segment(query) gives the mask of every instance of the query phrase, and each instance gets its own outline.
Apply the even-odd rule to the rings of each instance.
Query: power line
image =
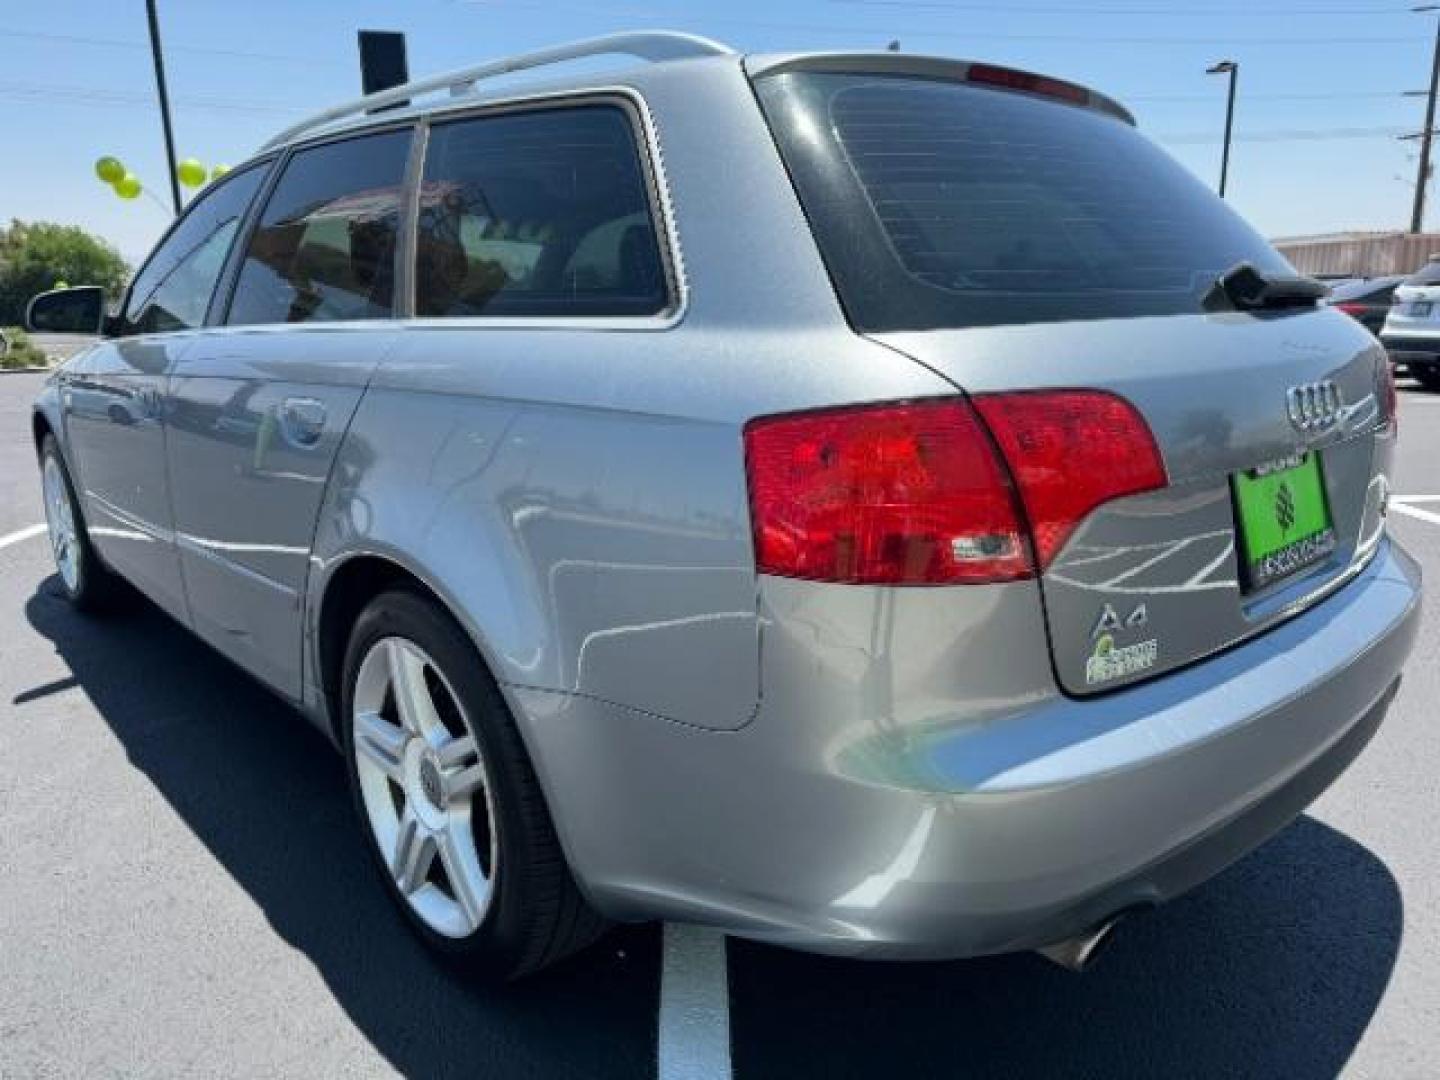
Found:
[[[184,52],[239,59],[276,61],[308,65],[339,66],[341,61],[308,56],[280,54],[182,44],[166,44],[166,52]],[[138,40],[33,31],[0,29],[0,38],[11,38],[93,46],[149,50],[149,43]]]
[[[916,27],[910,30],[911,36],[972,41],[990,41],[1048,43],[1081,43],[1091,46],[1119,45],[1225,46],[1235,48],[1261,45],[1279,47],[1390,45],[1414,44],[1413,37],[1361,37],[1353,35],[1326,37],[1266,37],[1122,36],[1111,34],[1086,35],[1047,33],[999,33],[974,30],[944,30]],[[674,12],[653,8],[612,7],[603,5],[538,3],[533,0],[463,0],[475,8],[498,10],[505,8],[613,17],[663,20],[674,16]],[[826,23],[791,23],[706,14],[706,22],[748,28],[843,36],[860,36],[882,42],[888,33],[883,27],[844,26]]]
[[[1011,16],[1050,15],[1073,15],[1157,18],[1162,17],[1199,18],[1211,19],[1222,14],[1244,15],[1247,19],[1265,17],[1361,17],[1409,16],[1409,7],[1367,8],[1316,8],[1268,9],[1252,5],[1244,7],[1220,8],[1208,5],[1201,9],[1053,6],[1020,6],[929,0],[830,0],[835,3],[858,7],[873,7],[908,10],[931,10],[945,12],[991,14]]]
[[[1234,141],[1254,143],[1313,142],[1359,139],[1395,139],[1402,136],[1411,129],[1399,127],[1342,127],[1318,129],[1282,129],[1235,134]],[[1218,142],[1221,136],[1212,132],[1189,132],[1191,133],[1150,134],[1156,141],[1172,145],[1200,145]]]

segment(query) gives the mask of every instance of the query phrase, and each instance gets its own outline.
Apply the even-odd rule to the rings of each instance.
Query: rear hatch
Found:
[[[985,394],[1091,388],[1124,397],[1147,423],[1163,463],[1164,487],[1107,502],[1084,516],[1039,569],[1052,659],[1061,686],[1073,694],[1094,693],[1146,679],[1225,648],[1316,602],[1362,565],[1381,537],[1393,411],[1384,356],[1376,340],[1344,315],[1312,305],[1250,312],[1219,301],[1211,288],[1222,273],[1243,261],[1270,275],[1294,275],[1288,264],[1204,186],[1134,130],[1122,108],[1077,86],[1001,69],[938,61],[837,57],[777,61],[752,66],[756,88],[849,318],[856,329],[938,371],[984,408]]]

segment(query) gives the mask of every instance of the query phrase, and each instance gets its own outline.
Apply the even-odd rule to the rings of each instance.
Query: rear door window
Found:
[[[473,118],[434,124],[430,132],[421,190],[417,233],[416,315],[434,317],[501,316],[638,316],[659,313],[668,306],[667,281],[652,216],[647,181],[628,113],[616,106],[588,105]]]
[[[227,321],[231,324],[280,323],[388,318],[394,313],[395,249],[411,134],[409,129],[356,137],[300,150],[287,163],[250,238],[239,272]]]
[[[1220,273],[1245,259],[1270,272],[1293,273],[1287,262],[1197,179],[1128,124],[1108,114],[1030,95],[917,76],[788,71],[759,78],[758,93],[852,323],[864,330],[924,329],[1200,312],[1201,299]]]

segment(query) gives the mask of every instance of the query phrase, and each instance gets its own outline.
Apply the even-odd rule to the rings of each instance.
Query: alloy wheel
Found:
[[[43,470],[43,493],[48,533],[57,568],[68,590],[73,594],[79,587],[81,554],[74,513],[67,484],[59,461],[52,453],[46,457]]]
[[[351,741],[366,818],[396,887],[418,917],[436,933],[452,938],[465,938],[479,929],[489,908],[497,870],[498,847],[490,787],[483,757],[460,701],[437,666],[415,642],[393,635],[373,643],[358,669],[353,697]]]

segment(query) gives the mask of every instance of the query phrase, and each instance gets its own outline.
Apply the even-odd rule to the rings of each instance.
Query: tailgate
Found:
[[[1170,482],[1164,489],[1104,504],[1082,522],[1041,577],[1053,663],[1064,689],[1081,695],[1125,685],[1180,666],[1236,643],[1311,605],[1337,586],[1373,552],[1381,531],[1391,440],[1382,421],[1382,352],[1371,337],[1342,315],[1324,310],[1265,317],[1235,314],[879,334],[877,338],[944,374],[969,393],[1049,387],[1101,388],[1118,393],[1137,407],[1155,434]],[[1245,536],[1239,529],[1240,507],[1247,504]]]

